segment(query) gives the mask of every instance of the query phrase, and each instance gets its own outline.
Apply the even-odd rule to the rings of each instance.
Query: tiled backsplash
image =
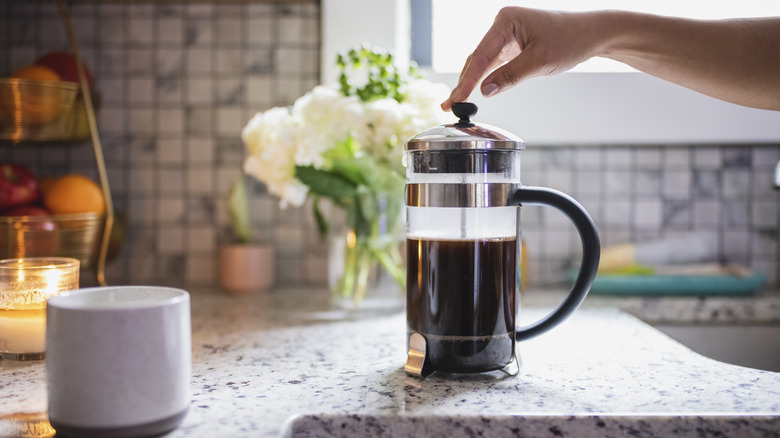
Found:
[[[523,155],[523,184],[548,186],[568,193],[578,200],[591,214],[599,229],[603,246],[628,242],[647,241],[661,238],[694,234],[709,237],[718,244],[718,261],[745,265],[765,273],[773,285],[778,282],[778,227],[780,220],[780,193],[773,189],[773,168],[780,157],[780,147],[776,145],[679,146],[529,148]],[[536,207],[523,209],[525,230],[532,267],[531,276],[535,275],[543,283],[558,280],[578,258],[571,255],[580,249],[577,237],[559,213]]]
[[[109,4],[78,3],[69,7],[83,54],[96,77],[101,96],[99,123],[114,201],[128,221],[122,254],[107,267],[108,282],[119,284],[159,284],[187,287],[216,285],[217,247],[227,236],[227,219],[223,202],[229,187],[238,176],[244,152],[240,137],[242,127],[255,112],[290,103],[317,84],[319,75],[319,4],[221,3]],[[780,145],[695,146],[679,145],[641,146],[579,146],[530,148],[523,152],[523,183],[561,189],[578,199],[593,215],[606,245],[690,233],[704,233],[718,242],[720,260],[742,263],[767,274],[772,285],[779,281],[780,195],[772,189],[772,171],[780,156]],[[282,286],[325,285],[327,247],[319,238],[308,208],[281,210],[260,184],[251,184],[253,220],[258,237],[274,243],[277,253],[277,284]],[[48,51],[68,49],[64,29],[52,4],[13,1],[0,3],[0,75],[6,75]],[[578,261],[579,244],[567,221],[556,212],[537,207],[524,207],[524,235],[529,250],[530,284],[543,285],[566,279],[567,270]],[[24,162],[43,177],[73,171],[96,175],[90,145],[0,148],[0,159]]]

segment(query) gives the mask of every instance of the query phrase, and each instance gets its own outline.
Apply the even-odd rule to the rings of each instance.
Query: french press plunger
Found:
[[[520,138],[497,128],[471,122],[477,108],[473,103],[455,103],[453,113],[460,119],[457,123],[438,126],[420,133],[408,141],[404,158],[407,169],[406,200],[407,228],[407,334],[409,353],[405,369],[408,374],[423,377],[433,372],[470,373],[502,369],[516,361],[515,343],[543,333],[564,321],[584,300],[596,274],[600,255],[599,237],[594,223],[583,207],[568,195],[549,188],[522,187],[520,183],[520,151],[526,146]],[[516,328],[515,319],[519,306],[520,283],[521,205],[545,205],[557,208],[573,222],[581,238],[583,255],[579,273],[570,292],[560,306],[542,319],[527,327]]]

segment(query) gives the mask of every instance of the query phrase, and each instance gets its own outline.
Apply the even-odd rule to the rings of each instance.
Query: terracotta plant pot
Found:
[[[229,295],[245,295],[267,291],[274,283],[275,264],[273,246],[266,244],[232,244],[220,246],[220,288]]]

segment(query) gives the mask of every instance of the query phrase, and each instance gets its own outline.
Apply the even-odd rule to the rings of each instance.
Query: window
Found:
[[[717,100],[638,72],[629,72],[620,64],[621,72],[591,63],[574,71],[550,77],[532,79],[487,100],[475,92],[471,99],[481,108],[476,120],[498,126],[520,135],[530,145],[621,144],[671,144],[780,143],[780,112],[751,109]],[[426,70],[429,77],[453,86],[463,62],[487,29],[500,6],[497,0],[322,0],[323,22],[323,81],[333,81],[332,61],[336,52],[352,45],[368,42],[395,51],[398,56],[421,56],[420,41],[410,44],[411,36],[430,35],[429,65],[436,68]],[[733,4],[647,0],[523,0],[523,5],[555,9],[577,7],[581,9],[626,8],[630,5],[644,11],[673,15],[686,15],[690,5],[705,5],[706,18],[733,16],[780,15],[780,2],[742,0]],[[436,37],[438,19],[456,25]],[[459,14],[457,18],[438,16],[442,10]],[[758,12],[758,7],[765,7],[763,14]],[[353,17],[369,17],[357,21]]]
[[[780,16],[780,2],[761,0],[745,0],[738,2],[708,2],[704,8],[701,2],[670,0],[525,0],[521,2],[504,0],[480,0],[478,8],[472,0],[411,0],[413,31],[412,41],[413,59],[437,72],[444,73],[458,73],[464,60],[478,43],[492,23],[495,16],[503,6],[520,5],[531,8],[571,11],[580,11],[604,9],[620,9],[664,15],[703,19],[715,19],[743,17]],[[612,60],[595,58],[574,68],[572,72],[636,72],[632,68]],[[416,59],[414,51],[417,46],[429,47],[430,58]],[[421,33],[415,36],[415,30]]]

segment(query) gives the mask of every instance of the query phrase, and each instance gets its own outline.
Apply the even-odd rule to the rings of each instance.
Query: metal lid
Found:
[[[525,148],[525,144],[522,139],[506,131],[489,125],[473,123],[469,120],[477,113],[477,107],[474,103],[463,102],[453,104],[452,111],[460,119],[457,123],[438,126],[419,133],[408,141],[406,147],[407,151],[422,150],[470,150],[489,149],[520,150]]]

